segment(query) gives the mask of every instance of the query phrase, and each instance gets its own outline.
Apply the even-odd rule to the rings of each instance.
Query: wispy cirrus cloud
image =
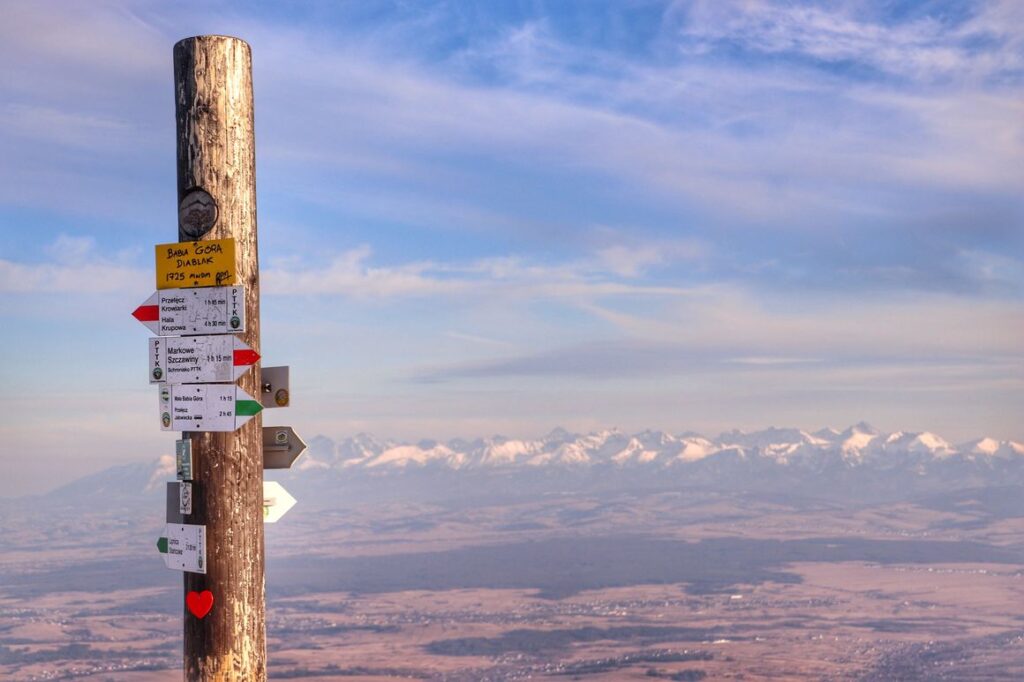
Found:
[[[495,297],[522,300],[559,299],[571,304],[607,296],[656,296],[685,294],[687,289],[635,281],[642,268],[662,261],[646,256],[646,251],[618,254],[611,258],[605,249],[587,259],[550,264],[516,256],[478,259],[462,263],[455,262],[419,261],[387,265],[373,263],[373,249],[365,244],[329,257],[321,267],[294,258],[276,259],[261,272],[262,293],[273,296],[322,296],[358,299],[397,300],[412,298],[444,299],[455,297],[474,299]],[[151,269],[134,266],[137,254],[127,251],[108,255],[99,251],[93,238],[62,235],[43,249],[50,259],[40,262],[26,262],[0,258],[0,294],[57,292],[82,295],[134,289],[142,291],[152,288]]]
[[[755,229],[760,254],[786,265],[795,254],[778,248],[774,234],[804,233],[803,250],[820,250],[822,235],[835,234],[852,244],[906,233],[923,212],[952,213],[965,203],[1007,226],[1023,214],[1018,160],[1024,152],[1024,107],[1020,80],[1012,78],[1019,43],[1012,28],[1021,22],[1012,2],[978,3],[954,19],[885,16],[870,5],[845,2],[829,8],[795,3],[693,3],[665,8],[660,35],[648,51],[630,51],[574,39],[551,17],[530,18],[486,30],[441,4],[405,9],[388,26],[339,39],[338,28],[269,24],[224,5],[204,22],[231,21],[255,46],[259,113],[262,190],[280,203],[294,201],[356,219],[354,243],[369,241],[370,225],[388,224],[390,231],[371,241],[381,253],[408,231],[432,231],[446,240],[467,233],[514,241],[528,249],[579,249],[605,212],[635,223],[646,243],[657,241],[650,226],[627,215],[639,206],[652,206],[681,232],[723,252],[743,253],[727,242]],[[19,165],[0,169],[0,197],[16,204],[78,206],[83,212],[116,211],[102,195],[158,143],[160,126],[169,140],[170,116],[156,102],[170,43],[198,15],[195,5],[179,18],[150,5],[106,4],[83,24],[100,36],[125,31],[137,36],[101,60],[82,42],[25,44],[24,75],[41,81],[82,54],[82,85],[96,85],[97,98],[54,94],[35,101],[25,79],[4,111],[20,123],[8,131]],[[742,59],[728,41],[759,53],[805,55],[825,65],[841,61],[868,66],[898,47],[909,54],[884,57],[896,64],[926,64],[946,49],[991,77],[931,79],[911,68],[903,82],[783,60]],[[932,268],[942,277],[904,277],[865,248],[856,267],[847,267],[844,287],[884,284],[894,289],[937,285],[960,265],[953,249],[911,269]],[[74,29],[72,20],[22,6],[8,30],[47,24],[57,35]],[[101,139],[101,164],[77,167],[60,161]],[[426,27],[448,33],[426,52],[407,38]],[[889,253],[910,256],[932,237],[919,230]],[[719,261],[709,276],[739,277],[754,264]],[[140,187],[136,176],[122,202],[160,195],[157,186]],[[45,129],[52,123],[47,146],[30,154],[25,142]],[[626,273],[630,256],[612,243],[606,251]],[[110,91],[122,69],[134,88]],[[1009,252],[1006,243],[962,247]],[[963,218],[960,232],[975,230],[972,219]],[[834,263],[794,267],[824,271]],[[605,7],[589,21],[608,19]]]
[[[782,299],[756,291],[726,287],[691,289],[686,297],[666,299],[644,313],[605,304],[578,302],[582,310],[614,326],[619,333],[599,340],[415,371],[409,376],[418,381],[481,380],[497,377],[527,377],[560,376],[596,379],[656,378],[666,376],[733,374],[740,372],[785,370],[804,379],[825,376],[854,367],[874,368],[923,382],[934,368],[958,368],[964,381],[970,381],[970,367],[992,379],[1002,377],[1024,386],[1024,354],[1020,346],[1020,330],[1024,328],[1024,310],[1014,301],[979,302],[941,294],[874,299],[837,306],[827,298],[809,294]]]
[[[913,82],[929,84],[941,79],[984,80],[1009,76],[1020,80],[1024,54],[1020,51],[1024,13],[1014,0],[999,0],[975,3],[960,21],[951,21],[956,12],[935,3],[921,3],[921,11],[896,18],[885,5],[867,2],[840,2],[826,7],[810,2],[783,3],[700,0],[675,4],[670,14],[679,20],[678,35],[685,40],[685,48],[700,54],[724,48],[756,53],[804,57],[820,64],[845,64],[874,69],[881,73],[906,78]]]
[[[323,295],[359,298],[401,298],[446,297],[530,300],[558,299],[570,304],[607,296],[647,296],[686,295],[686,288],[632,281],[640,272],[640,266],[661,262],[641,256],[630,256],[626,273],[620,262],[608,263],[608,254],[602,251],[592,258],[558,263],[546,263],[515,256],[480,259],[463,263],[427,261],[387,266],[370,264],[372,249],[364,245],[340,254],[322,268],[282,263],[267,269],[263,275],[264,291],[271,295]]]

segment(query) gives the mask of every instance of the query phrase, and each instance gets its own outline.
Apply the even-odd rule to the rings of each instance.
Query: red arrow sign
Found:
[[[159,307],[155,305],[144,305],[140,306],[132,312],[132,316],[141,322],[156,322],[159,318]]]
[[[255,364],[259,360],[261,356],[256,352],[251,349],[238,349],[233,351],[233,362],[234,366],[247,366]]]

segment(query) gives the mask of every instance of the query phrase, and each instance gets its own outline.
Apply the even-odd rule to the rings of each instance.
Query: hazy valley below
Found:
[[[1024,500],[1020,487],[1024,447],[988,439],[953,446],[933,434],[881,434],[863,423],[842,431],[777,429],[751,434],[696,435],[553,432],[543,439],[397,443],[362,435],[338,441],[319,436],[293,470],[269,472],[300,500],[280,522],[266,527],[268,641],[271,678],[307,680],[728,679],[1020,679],[1024,674]],[[181,576],[165,568],[154,544],[164,525],[164,484],[175,476],[165,459],[113,468],[38,497],[0,501],[0,677],[13,680],[74,679],[154,681],[180,679],[182,607]]]

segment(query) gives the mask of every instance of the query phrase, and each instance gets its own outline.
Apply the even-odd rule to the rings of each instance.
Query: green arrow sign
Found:
[[[263,407],[260,403],[253,400],[237,400],[235,404],[235,414],[239,416],[254,416],[262,411]]]

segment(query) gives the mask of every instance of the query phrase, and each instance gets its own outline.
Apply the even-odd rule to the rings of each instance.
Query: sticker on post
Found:
[[[189,481],[193,479],[192,470],[192,460],[191,439],[183,439],[176,441],[176,478],[180,481]]]
[[[192,483],[183,481],[178,484],[179,494],[179,514],[184,515],[192,515]]]

